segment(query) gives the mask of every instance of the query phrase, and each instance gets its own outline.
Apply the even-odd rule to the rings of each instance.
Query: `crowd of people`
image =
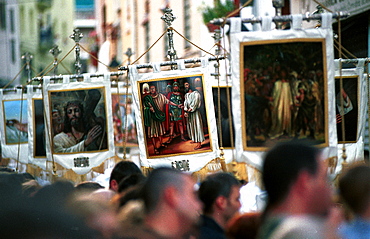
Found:
[[[365,164],[356,165],[341,172],[337,189],[328,180],[327,167],[319,149],[301,141],[287,141],[276,145],[264,154],[262,173],[263,184],[268,196],[265,210],[245,213],[240,213],[241,182],[230,173],[218,172],[209,175],[199,183],[188,173],[171,168],[155,168],[146,177],[137,165],[129,161],[121,161],[116,164],[110,176],[108,189],[96,182],[83,182],[76,185],[69,181],[58,181],[41,187],[32,176],[26,173],[20,174],[4,169],[0,174],[0,238],[99,238],[144,239],[197,238],[201,239],[276,238],[370,238],[370,168]]]

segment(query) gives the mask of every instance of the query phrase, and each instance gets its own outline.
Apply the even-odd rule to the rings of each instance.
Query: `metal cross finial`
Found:
[[[222,38],[220,29],[216,29],[213,36],[212,37],[214,38],[216,45],[215,54],[218,55],[220,54],[220,45],[219,45],[221,38]]]
[[[76,42],[74,43],[79,43],[82,38],[83,38],[83,34],[81,33],[79,29],[74,29],[73,32],[74,32],[71,36],[70,34],[70,38],[74,40]]]
[[[172,9],[168,8],[167,8],[165,9],[164,10],[164,14],[161,18],[167,25],[167,27],[169,27],[173,24],[172,23],[176,18],[172,13]]]
[[[131,56],[135,53],[133,53],[131,48],[128,48],[126,52],[125,53],[125,54],[128,58],[128,64],[131,64]]]
[[[31,82],[31,68],[30,63],[33,57],[33,55],[28,52],[25,52],[24,55],[21,56],[21,59],[25,60],[26,64],[27,78],[28,82]]]
[[[60,53],[63,52],[57,47],[59,46],[55,45],[49,50],[49,54],[50,53],[55,57],[53,58],[57,58]]]
[[[54,56],[54,63],[53,61],[54,69],[54,75],[57,75],[57,71],[58,59],[58,55],[62,52],[58,47],[57,45],[54,45],[53,48],[50,49],[49,52],[50,53]]]

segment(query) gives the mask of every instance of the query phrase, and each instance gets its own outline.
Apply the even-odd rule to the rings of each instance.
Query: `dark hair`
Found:
[[[184,178],[184,174],[180,171],[172,168],[168,168],[162,167],[164,168],[158,168],[153,170],[148,177],[142,188],[141,196],[144,202],[146,213],[150,213],[155,210],[165,189],[171,186],[175,187],[179,190],[183,190]]]
[[[133,174],[142,174],[141,170],[140,169],[134,162],[130,161],[121,161],[116,164],[111,173],[109,182],[113,181],[111,180],[116,180],[118,184],[121,180],[126,177]]]
[[[370,167],[363,165],[359,165],[349,169],[339,180],[339,192],[341,197],[351,210],[357,215],[363,213],[369,205],[370,193]]]
[[[71,132],[72,129],[69,118],[68,117],[67,110],[71,105],[75,105],[76,106],[80,109],[81,118],[83,121],[84,112],[84,108],[81,101],[71,101],[67,103],[64,108],[64,132],[66,133]]]
[[[104,188],[103,186],[96,182],[89,181],[85,181],[80,183],[75,186],[76,190],[80,192],[92,192],[96,190]]]
[[[120,193],[124,191],[133,186],[137,185],[141,183],[145,180],[145,176],[141,173],[137,173],[129,175],[122,179],[119,183],[118,193]]]
[[[240,182],[233,176],[228,173],[219,172],[221,173],[210,174],[212,175],[207,176],[205,180],[201,184],[198,192],[200,200],[203,202],[203,213],[212,213],[213,211],[212,207],[214,203],[219,196],[223,196],[227,198],[230,196],[231,190],[233,186],[240,186]]]
[[[307,142],[295,141],[281,142],[275,146],[265,154],[262,172],[262,179],[268,195],[268,206],[273,206],[284,200],[288,193],[291,185],[297,178],[301,171],[306,171],[312,174],[316,174],[318,166],[317,162],[317,158],[319,154],[319,149],[309,145]]]

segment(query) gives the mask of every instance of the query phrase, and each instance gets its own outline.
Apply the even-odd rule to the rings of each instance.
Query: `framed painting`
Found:
[[[106,73],[103,77],[91,77],[91,75],[86,73],[80,81],[75,81],[74,76],[64,75],[61,83],[51,82],[50,77],[44,77],[42,90],[44,98],[44,105],[47,130],[46,151],[47,160],[55,162],[66,169],[71,169],[76,173],[81,175],[90,172],[92,168],[100,166],[104,161],[114,155],[114,150],[111,103],[110,80],[110,74]]]
[[[28,121],[27,104],[27,100],[3,100],[4,117],[4,121],[5,133],[6,144],[23,144],[28,143]]]
[[[215,113],[216,120],[220,145],[225,148],[234,148],[234,135],[235,135],[233,119],[229,112],[232,113],[231,90],[231,86],[221,86],[219,87],[212,87],[213,98]],[[221,113],[219,115],[219,109]],[[219,134],[221,130],[221,135]],[[221,122],[219,122],[220,120],[221,118]],[[222,139],[222,144],[221,142]]]
[[[358,124],[360,95],[359,92],[359,76],[343,76],[342,78],[343,88],[340,87],[340,77],[335,77],[335,93],[336,111],[337,127],[337,131],[338,143],[353,143],[357,142],[358,136]],[[344,128],[344,135],[343,132],[343,126]]]
[[[52,152],[56,154],[70,153],[89,152],[104,151],[108,150],[106,105],[105,103],[106,99],[104,87],[93,87],[89,88],[74,90],[49,90],[48,95],[50,100],[49,104],[50,132],[52,144]]]
[[[137,147],[138,145],[137,136],[137,132],[135,116],[135,109],[133,106],[133,99],[132,94],[128,94],[112,93],[112,114],[113,120],[114,140],[115,146],[122,146],[125,141],[127,147]]]
[[[34,138],[33,140],[34,144],[33,151],[33,157],[37,158],[40,157],[46,157],[46,148],[45,141],[46,139],[44,117],[44,111],[43,100],[41,99],[37,99],[33,98],[32,100],[33,116],[33,134]]]
[[[170,156],[188,154],[193,154],[211,151],[210,133],[208,124],[209,120],[208,110],[205,100],[205,85],[203,73],[198,75],[176,76],[160,78],[153,80],[138,81],[137,84],[140,106],[142,126],[144,130],[144,140],[146,147],[147,158],[165,157]]]
[[[317,145],[326,145],[328,140],[327,127],[327,78],[325,39],[309,38],[264,40],[240,43],[240,77],[242,116],[243,146],[244,150],[262,151],[277,142],[295,139],[309,139]]]

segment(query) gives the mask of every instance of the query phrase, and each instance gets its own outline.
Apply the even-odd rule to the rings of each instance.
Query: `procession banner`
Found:
[[[28,150],[28,163],[35,165],[39,167],[44,170],[46,170],[46,160],[47,162],[46,153],[46,144],[45,146],[46,133],[44,117],[44,113],[43,100],[41,88],[37,86],[33,85],[28,85],[27,88],[28,114]],[[55,115],[55,113],[52,114]]]
[[[2,126],[1,129],[1,149],[3,158],[9,158],[20,162],[26,164],[28,163],[28,124],[27,101],[27,95],[22,93],[22,89],[8,90],[0,89],[0,96],[2,100],[0,107],[0,112],[1,116],[0,122]]]
[[[71,169],[78,174],[86,174],[93,168],[98,166],[106,160],[114,155],[114,148],[111,105],[110,78],[109,73],[100,78],[90,78],[90,74],[83,74],[83,81],[79,81],[71,82],[68,75],[63,76],[63,83],[51,83],[49,77],[44,77],[43,84],[44,98],[44,106],[46,117],[46,122],[50,130],[47,132],[46,149],[46,154],[49,160],[54,161],[67,169]],[[53,112],[57,112],[62,119],[57,118],[53,118]]]
[[[323,14],[322,28],[308,29],[300,29],[302,18],[293,17],[292,29],[286,30],[271,30],[271,18],[264,17],[262,23],[262,31],[250,32],[239,32],[236,18],[231,20],[231,65],[233,89],[232,94],[233,111],[235,127],[242,129],[236,132],[235,147],[238,160],[247,162],[259,168],[262,164],[262,153],[278,142],[289,140],[309,140],[314,144],[324,149],[325,157],[336,156],[337,138],[335,123],[335,113],[334,90],[334,66],[331,22],[332,18],[331,14]]]
[[[138,133],[138,139],[142,166],[153,167],[157,167],[163,165],[178,167],[183,167],[182,170],[191,171],[195,171],[199,170],[209,162],[217,157],[218,144],[216,124],[212,94],[212,87],[207,79],[209,75],[206,70],[209,61],[203,58],[202,63],[203,67],[187,69],[183,68],[179,70],[165,71],[160,71],[159,64],[153,66],[155,72],[149,73],[138,73],[135,66],[131,66],[129,70],[129,74],[133,90],[133,95],[137,113],[136,118]]]
[[[131,87],[128,88],[119,83],[117,87],[111,88],[112,96],[112,115],[113,119],[114,141],[114,145],[122,148],[125,141],[127,147],[138,147],[137,132],[135,117],[135,109],[133,105],[133,99]]]
[[[338,142],[338,166],[341,166],[343,150],[344,145],[346,149],[346,162],[351,162],[363,159],[364,157],[364,138],[366,119],[366,112],[368,99],[367,96],[367,76],[364,72],[364,62],[360,62],[356,68],[346,69],[342,69],[341,75],[338,69],[335,74],[335,88],[336,96],[335,94],[336,110],[336,122]],[[340,80],[342,77],[342,89],[340,86]],[[344,127],[344,136],[342,133],[342,127]],[[343,108],[341,101],[341,96],[343,100]],[[338,168],[338,172],[341,168],[341,167]]]

